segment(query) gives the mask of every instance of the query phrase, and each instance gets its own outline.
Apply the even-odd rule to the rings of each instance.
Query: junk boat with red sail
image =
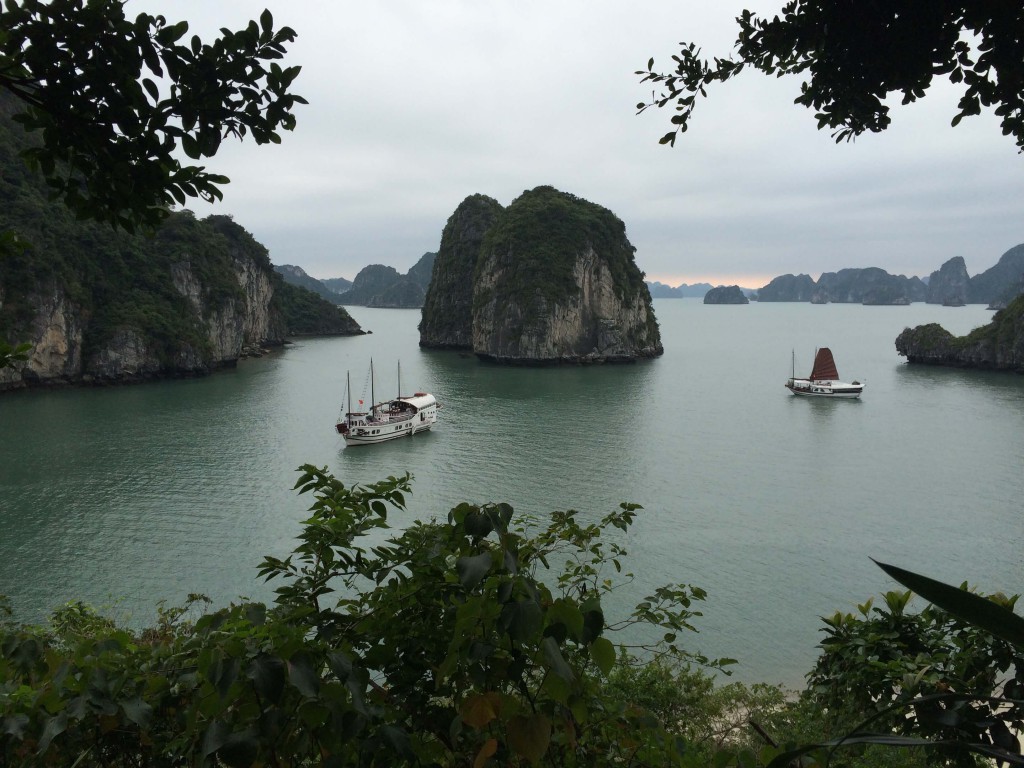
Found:
[[[374,403],[374,381],[373,364],[371,359],[369,376],[371,408],[367,411],[353,411],[351,401],[351,383],[348,374],[346,381],[346,411],[337,419],[336,430],[344,439],[347,446],[375,444],[429,430],[437,421],[438,412],[441,408],[432,394],[420,392],[405,396],[401,395],[401,378],[400,363],[398,370],[398,395],[394,399]],[[364,401],[358,400],[360,407]]]
[[[810,375],[806,378],[795,378],[795,353],[794,360],[793,374],[784,385],[795,395],[831,398],[859,398],[865,386],[861,382],[855,381],[849,383],[841,381],[836,366],[833,356],[829,348],[819,348],[816,353],[813,368]]]

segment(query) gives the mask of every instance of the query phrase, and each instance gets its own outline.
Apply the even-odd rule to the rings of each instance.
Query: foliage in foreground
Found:
[[[41,139],[39,143],[23,155],[44,176],[53,193],[80,217],[94,219],[131,231],[140,225],[151,229],[165,217],[169,207],[191,199],[220,200],[227,178],[198,165],[181,164],[178,146],[191,161],[215,156],[224,138],[250,136],[258,144],[281,142],[279,131],[295,128],[294,107],[307,102],[289,90],[300,69],[278,64],[297,35],[288,26],[275,30],[272,15],[267,10],[241,30],[220,29],[222,35],[207,45],[195,34],[186,39],[189,24],[143,13],[127,19],[124,0],[7,0],[0,8],[0,92],[11,95],[20,103],[15,119]]]
[[[601,538],[609,529],[628,530],[638,507],[624,504],[597,524],[580,524],[575,512],[555,512],[548,521],[515,520],[509,505],[458,505],[444,522],[411,524],[401,535],[387,537],[387,508],[403,509],[409,477],[349,488],[324,471],[307,465],[297,487],[315,497],[297,547],[287,559],[265,558],[260,575],[279,582],[274,606],[246,602],[189,621],[186,609],[164,612],[157,626],[138,634],[120,629],[78,605],[64,610],[50,632],[6,622],[0,635],[0,763],[23,765],[235,765],[457,765],[510,764],[589,765],[611,763],[650,765],[692,764],[693,751],[645,710],[604,694],[608,675],[628,658],[628,649],[611,641],[612,632],[637,624],[654,625],[663,639],[651,651],[675,662],[720,665],[681,648],[676,639],[698,613],[690,608],[705,593],[683,584],[659,588],[626,617],[612,621],[602,602],[616,588],[625,550]],[[555,576],[549,587],[539,577],[550,570]]]
[[[661,587],[620,620],[605,613],[607,598],[633,575],[622,571],[625,550],[613,540],[633,524],[638,507],[626,504],[594,524],[580,523],[578,512],[555,512],[546,520],[515,518],[508,504],[458,505],[444,522],[413,522],[400,534],[389,534],[388,509],[404,509],[409,476],[348,488],[324,470],[306,465],[297,487],[315,498],[295,549],[287,558],[266,557],[259,573],[278,584],[273,605],[246,603],[195,616],[205,598],[193,595],[184,608],[161,609],[156,625],[137,633],[122,628],[78,603],[57,611],[49,628],[20,626],[0,604],[0,764],[26,766],[545,765],[714,766],[842,766],[866,768],[980,765],[978,755],[1024,765],[1015,735],[1023,723],[1024,620],[1012,613],[1015,598],[976,595],[885,565],[885,570],[934,604],[915,614],[907,610],[910,593],[888,592],[881,607],[866,602],[857,615],[840,613],[825,620],[826,638],[806,691],[796,700],[768,685],[717,684],[711,674],[730,660],[713,661],[682,647],[677,634],[692,628],[702,590],[682,584]],[[662,639],[650,648],[613,643],[614,632],[642,624]]]
[[[713,83],[727,81],[748,67],[774,77],[795,73],[805,78],[795,103],[814,109],[818,128],[830,128],[836,141],[851,140],[867,131],[878,132],[889,127],[891,96],[900,95],[904,105],[923,97],[935,78],[946,78],[962,92],[952,124],[992,108],[1004,135],[1012,136],[1020,150],[1024,151],[1024,73],[1021,39],[1024,11],[1020,3],[953,0],[923,3],[913,0],[866,3],[833,2],[829,0],[789,0],[777,15],[762,18],[745,9],[737,18],[736,56],[705,61],[695,43],[682,43],[672,72],[655,71],[653,58],[636,74],[664,89],[636,108],[674,106],[673,129],[660,142],[674,145],[677,135],[686,130],[698,97],[704,97]]]
[[[804,699],[825,714],[825,722],[832,730],[831,738],[779,754],[769,765],[779,768],[813,751],[824,762],[844,751],[880,746],[927,751],[922,755],[931,765],[976,766],[993,759],[1001,764],[1024,765],[1018,733],[1024,730],[1024,620],[1012,611],[1018,596],[974,594],[965,584],[957,588],[897,567],[879,563],[886,573],[932,603],[915,614],[906,609],[913,593],[894,591],[884,595],[884,606],[874,606],[871,600],[858,607],[860,615],[838,613],[825,620],[826,638],[821,645],[823,651],[810,675]]]

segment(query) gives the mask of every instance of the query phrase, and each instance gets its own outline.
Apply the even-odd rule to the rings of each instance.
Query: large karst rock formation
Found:
[[[445,226],[419,328],[422,347],[472,350],[480,358],[506,364],[536,364],[630,362],[664,353],[649,291],[634,260],[634,249],[626,237],[624,224],[610,210],[547,186],[526,191],[506,208],[485,195],[470,195],[454,212]]]

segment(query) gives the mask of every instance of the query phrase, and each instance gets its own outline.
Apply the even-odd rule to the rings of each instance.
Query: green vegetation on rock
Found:
[[[1004,309],[997,311],[990,324],[975,329],[967,336],[955,337],[936,323],[905,329],[897,338],[895,343],[898,354],[908,357],[909,362],[945,366],[1014,371],[1024,374],[1024,295],[1020,295]]]
[[[10,118],[14,105],[9,97],[0,94],[0,232],[6,233],[0,242],[0,339],[12,345],[32,338],[31,327],[40,311],[55,301],[70,324],[81,330],[83,359],[105,348],[126,329],[139,335],[163,368],[171,372],[186,351],[205,359],[210,353],[209,331],[192,301],[197,300],[206,318],[229,306],[240,307],[248,300],[239,280],[239,264],[250,264],[254,270],[272,275],[268,251],[229,216],[213,215],[199,221],[187,210],[167,214],[159,228],[149,234],[132,234],[94,222],[78,220],[64,205],[51,199],[44,180],[24,165],[19,155],[33,142]],[[276,295],[267,311],[284,315],[293,326],[273,321],[279,343],[288,332],[312,333],[329,328],[331,333],[359,333],[358,327],[345,310],[314,298]],[[200,295],[189,297],[181,290],[198,290]]]
[[[574,258],[589,249],[600,255],[611,273],[620,299],[627,302],[647,287],[634,261],[635,250],[626,238],[625,225],[608,209],[549,186],[542,186],[525,192],[502,211],[495,224],[488,230],[482,245],[482,257],[477,263],[477,277],[484,264],[492,263],[503,272],[503,280],[494,290],[499,305],[514,301],[524,307],[527,317],[578,294],[579,288],[573,276]],[[474,299],[476,305],[491,300],[492,296],[484,294]]]
[[[483,239],[503,211],[503,207],[493,198],[480,194],[474,194],[464,199],[446,222],[424,301],[419,329],[421,346],[443,348],[472,349],[472,324],[474,277]]]
[[[362,333],[358,323],[342,308],[325,300],[317,294],[307,289],[290,284],[279,275],[275,275],[273,280],[274,288],[274,302],[280,309],[289,335],[349,335]]]

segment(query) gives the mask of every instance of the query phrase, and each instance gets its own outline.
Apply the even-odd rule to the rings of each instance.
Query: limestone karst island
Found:
[[[549,186],[540,186],[521,195],[506,208],[490,197],[478,194],[466,198],[450,217],[444,229],[420,323],[420,347],[469,350],[482,359],[504,364],[574,364],[628,362],[662,355],[663,348],[648,289],[621,220],[605,208]]]

